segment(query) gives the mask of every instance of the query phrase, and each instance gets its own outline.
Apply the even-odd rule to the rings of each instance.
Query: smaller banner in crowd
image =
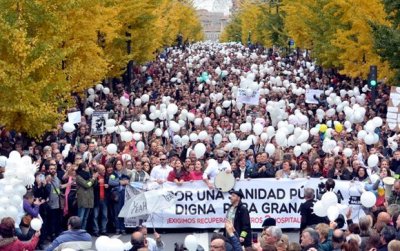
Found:
[[[68,113],[68,122],[72,123],[73,124],[77,124],[81,123],[81,111],[78,111],[74,112]]]
[[[243,88],[238,88],[237,97],[236,101],[240,103],[252,105],[259,105],[260,93],[260,91],[252,91],[251,95],[249,95],[246,93],[247,89]]]
[[[247,207],[250,213],[251,223],[253,228],[261,228],[264,219],[271,217],[276,219],[277,225],[282,228],[300,228],[300,219],[299,208],[304,199],[304,188],[309,187],[315,189],[317,197],[321,194],[323,188],[324,180],[316,179],[284,179],[280,180],[272,179],[253,179],[236,182],[234,190],[242,190],[245,197],[243,201]],[[164,210],[156,212],[151,215],[151,221],[154,227],[163,228],[222,228],[224,225],[226,214],[230,204],[229,197],[229,193],[224,193],[215,189],[211,190],[207,187],[203,181],[186,182],[181,186],[168,182],[163,185],[163,189],[172,192],[175,196],[176,204]],[[363,185],[362,182],[336,181],[335,191],[341,200],[341,204],[351,206],[352,210],[353,220],[357,223],[359,217],[364,215],[360,202],[360,189]],[[345,214],[346,210],[343,208],[341,213]]]
[[[315,97],[319,98],[322,93],[324,92],[323,90],[315,89],[306,89],[305,96],[305,102],[309,104],[317,104],[319,103],[317,99],[315,99]]]
[[[106,122],[108,119],[108,112],[104,111],[94,111],[92,115],[91,128],[91,134],[94,135],[104,135],[107,133],[106,130]]]
[[[388,103],[387,116],[387,122],[390,129],[390,130],[394,131],[398,131],[399,129],[400,115],[400,87],[391,86],[390,98]]]

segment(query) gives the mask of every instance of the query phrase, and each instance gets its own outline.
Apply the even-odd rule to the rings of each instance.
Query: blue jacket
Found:
[[[51,251],[53,250],[63,243],[67,242],[78,241],[92,241],[92,239],[91,235],[86,232],[86,230],[69,230],[61,233],[46,249],[46,251]]]

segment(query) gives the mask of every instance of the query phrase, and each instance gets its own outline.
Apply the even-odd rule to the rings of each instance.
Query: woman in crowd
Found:
[[[322,171],[321,164],[317,162],[315,162],[312,167],[312,171],[310,177],[314,178],[318,178],[323,177]]]
[[[78,165],[78,167],[76,171],[77,197],[78,215],[82,222],[81,228],[86,229],[87,224],[89,216],[91,210],[94,206],[94,196],[93,187],[97,181],[98,173],[94,173],[92,174],[86,162],[83,162]]]
[[[189,181],[191,180],[191,176],[190,174],[185,168],[181,160],[177,159],[179,160],[175,160],[173,164],[174,169],[171,171],[170,172],[167,179],[168,181],[173,182],[178,185],[182,185],[184,182]]]
[[[0,227],[0,234],[2,238],[0,240],[0,251],[15,251],[20,250],[33,251],[35,250],[39,240],[40,232],[36,232],[33,236],[29,241],[25,242],[20,241],[15,235],[15,222],[12,218],[8,217],[6,217],[1,220]]]
[[[351,180],[351,174],[350,172],[344,165],[343,159],[340,157],[336,157],[335,160],[333,167],[333,168],[330,169],[328,173],[328,178],[338,179],[343,180]]]
[[[110,174],[108,183],[110,188],[111,188],[110,201],[112,209],[112,220],[117,234],[124,234],[125,232],[124,219],[118,217],[119,213],[122,208],[124,204],[125,196],[125,188],[129,183],[130,177],[127,175],[126,170],[123,169],[123,162],[119,159],[115,159],[114,170],[112,174]]]
[[[298,178],[310,178],[311,176],[311,167],[308,161],[306,160],[302,160],[299,165],[300,169],[296,172]]]
[[[204,171],[202,164],[200,160],[197,160],[194,167],[194,170],[190,172],[191,178],[191,180],[195,181],[196,180],[203,180],[203,169]]]

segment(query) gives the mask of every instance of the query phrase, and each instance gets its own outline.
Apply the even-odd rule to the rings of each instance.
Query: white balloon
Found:
[[[189,136],[186,135],[182,136],[181,141],[181,142],[183,145],[187,145],[188,144],[190,140]]]
[[[203,157],[203,156],[206,151],[206,146],[202,143],[197,143],[194,148],[195,153],[197,158],[199,159],[199,158]]]
[[[255,134],[256,136],[257,134],[257,136],[261,134],[264,128],[262,124],[258,123],[256,123],[253,128],[253,130]]]
[[[368,167],[372,167],[370,168],[377,166],[379,162],[379,158],[378,155],[374,154],[373,154],[369,156],[368,159],[367,164],[368,162]]]
[[[108,145],[106,149],[108,154],[116,154],[118,149],[117,146],[118,145],[116,145],[112,143]]]
[[[214,135],[214,141],[215,145],[219,146],[217,145],[221,144],[222,139],[222,135],[218,133]]]
[[[237,141],[237,137],[235,133],[231,132],[228,137],[230,142],[234,142]]]
[[[353,153],[351,149],[350,148],[347,148],[343,149],[343,154],[347,157],[351,157]]]
[[[132,141],[133,137],[133,136],[132,132],[128,131],[124,132],[121,132],[120,137],[121,135],[121,140],[124,142],[128,142]]]
[[[187,235],[185,238],[184,242],[185,246],[188,250],[189,251],[196,251],[198,246],[198,243],[197,238],[193,235]]]
[[[327,214],[328,218],[331,222],[336,220],[338,218],[339,214],[340,214],[339,209],[336,205],[332,205],[327,208]]]
[[[327,211],[322,202],[322,200],[321,202],[320,200],[316,202],[313,207],[314,214],[320,217],[326,217],[327,215]]]
[[[201,131],[198,135],[198,139],[200,140],[204,140],[207,139],[208,135],[209,134],[205,131]]]
[[[111,238],[107,244],[108,246],[108,250],[111,251],[124,251],[125,249],[124,244],[121,239],[115,238]]]
[[[191,133],[189,137],[190,139],[190,141],[194,142],[198,140],[198,135],[195,133]]]
[[[103,89],[103,93],[106,95],[108,95],[110,93],[110,89],[107,87]]]
[[[144,143],[141,141],[139,141],[136,146],[138,151],[141,152],[143,152],[145,147]]]
[[[376,202],[376,197],[374,193],[370,191],[365,191],[367,192],[363,192],[360,199],[362,205],[367,208],[370,208],[374,206]]]
[[[270,157],[274,154],[276,149],[274,145],[270,143],[268,143],[265,148],[266,154],[267,152]]]
[[[339,202],[338,201],[337,197],[335,193],[331,191],[327,191],[329,192],[324,193],[321,199],[322,202],[325,208],[328,208],[330,206],[335,205]]]
[[[301,155],[302,151],[302,150],[300,146],[295,146],[293,152],[296,157],[299,157]]]
[[[7,157],[5,156],[0,156],[0,167],[5,167],[7,163]]]
[[[158,138],[159,137],[162,135],[162,129],[158,128],[155,130],[155,133]]]
[[[30,225],[33,230],[38,231],[41,229],[42,225],[43,222],[38,218],[34,218],[33,220],[32,218]]]
[[[73,123],[69,122],[65,122],[63,125],[63,129],[66,133],[70,133],[74,131],[75,129],[75,127]]]
[[[239,144],[239,149],[243,151],[245,151],[249,149],[251,145],[252,142],[248,140],[244,140],[243,142],[242,140]]]
[[[147,103],[149,100],[149,95],[147,94],[143,94],[145,95],[142,95],[141,99],[143,103]]]
[[[221,115],[222,111],[222,109],[219,105],[217,108],[216,106],[216,110],[215,108],[217,115]]]
[[[93,108],[89,107],[85,109],[85,113],[87,116],[91,116],[93,114],[94,110]]]
[[[107,236],[101,235],[103,236],[98,237],[95,243],[96,250],[101,251],[106,251],[105,249],[110,241],[110,238]]]

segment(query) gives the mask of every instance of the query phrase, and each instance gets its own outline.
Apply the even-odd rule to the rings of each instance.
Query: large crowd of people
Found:
[[[82,115],[73,132],[66,132],[61,124],[38,141],[4,128],[0,129],[0,154],[7,156],[13,150],[31,157],[38,167],[34,184],[24,197],[24,209],[27,215],[13,232],[11,219],[3,218],[0,227],[0,250],[13,250],[6,245],[23,245],[19,242],[31,240],[24,248],[32,251],[36,245],[44,249],[49,243],[52,251],[58,241],[72,235],[61,231],[69,229],[75,235],[85,235],[87,231],[96,236],[114,233],[125,234],[124,219],[117,216],[124,204],[125,188],[132,182],[173,182],[178,185],[193,180],[203,180],[210,189],[214,189],[213,179],[221,171],[232,172],[236,180],[250,180],[260,178],[292,179],[301,178],[327,178],[343,180],[356,180],[365,182],[365,190],[373,191],[379,196],[385,187],[382,181],[385,177],[400,177],[400,151],[397,147],[397,134],[385,121],[391,87],[382,84],[370,89],[362,79],[349,79],[334,71],[317,67],[306,54],[294,52],[288,55],[280,55],[279,50],[246,47],[236,43],[222,44],[204,42],[180,48],[168,48],[159,55],[155,61],[133,69],[131,82],[115,79],[105,81],[89,91],[86,97],[76,96],[76,107],[68,112],[82,111]],[[400,250],[400,219],[398,210],[389,210],[391,205],[400,205],[400,181],[396,179],[389,199],[379,199],[369,214],[357,224],[351,222],[346,229],[334,222],[318,223],[302,230],[300,243],[289,242],[277,226],[265,227],[257,244],[257,250]],[[283,127],[287,127],[287,135],[294,133],[295,126],[310,133],[302,143],[307,143],[300,155],[289,139],[284,145],[274,132]],[[239,87],[256,92],[260,94],[258,105],[243,104],[237,101]],[[367,121],[380,117],[384,122],[372,130],[378,138],[372,145],[361,132]],[[106,111],[109,119],[103,122],[101,134],[93,133],[92,123],[93,111]],[[346,107],[364,107],[363,121],[350,121]],[[217,235],[211,242],[211,250],[225,250],[225,244],[232,239]],[[29,219],[39,216],[44,220],[40,234],[29,228]],[[322,94],[312,98],[318,102],[308,102],[305,94],[308,89],[321,90]],[[369,155],[378,155],[380,161],[374,167],[368,164]],[[328,149],[323,143],[327,138],[336,142],[334,148]],[[142,232],[138,229],[131,238],[145,240]],[[147,250],[145,245],[134,244],[131,250]],[[233,224],[228,222],[225,230],[234,236]],[[132,131],[133,138],[127,140],[122,136],[125,131]],[[262,124],[262,133],[254,133],[255,124]],[[201,142],[205,149],[199,156],[196,146]],[[138,130],[136,123],[153,128]],[[108,149],[109,144],[117,145],[117,152]],[[174,103],[177,111],[167,109]],[[159,250],[154,242],[150,250]],[[378,173],[377,180],[371,177]],[[2,172],[5,164],[0,163]]]

